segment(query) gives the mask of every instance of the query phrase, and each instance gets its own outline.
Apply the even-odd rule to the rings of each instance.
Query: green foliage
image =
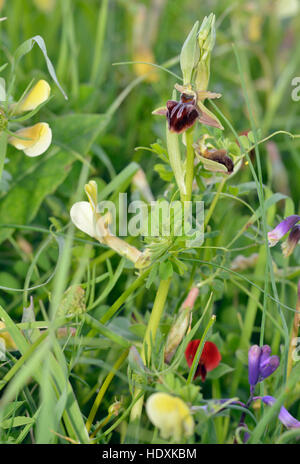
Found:
[[[295,361],[288,377],[287,362],[297,298],[297,283],[300,274],[298,246],[289,258],[283,257],[279,243],[273,250],[267,247],[267,233],[288,215],[299,213],[299,104],[291,99],[292,81],[300,67],[299,16],[282,8],[280,1],[271,13],[266,2],[229,4],[215,2],[213,16],[209,16],[212,4],[206,0],[196,7],[194,1],[165,0],[156,11],[156,2],[147,2],[119,1],[110,9],[109,2],[57,1],[55,9],[45,14],[31,1],[6,1],[0,15],[8,18],[1,22],[0,139],[0,320],[6,325],[0,329],[0,443],[166,443],[149,420],[143,405],[154,391],[181,397],[191,411],[196,428],[188,443],[233,443],[233,436],[241,443],[244,433],[238,426],[243,412],[252,443],[296,443],[300,437],[297,429],[288,431],[278,425],[278,412],[283,403],[299,421],[299,365]],[[230,176],[225,165],[201,152],[195,162],[192,201],[204,201],[204,243],[198,248],[187,245],[188,236],[175,234],[183,220],[179,209],[172,210],[170,234],[166,236],[167,222],[163,216],[153,236],[119,237],[139,250],[146,250],[151,255],[150,265],[140,270],[105,244],[73,227],[69,216],[73,203],[85,200],[84,186],[92,179],[98,184],[98,201],[111,200],[115,206],[118,225],[125,211],[118,201],[119,193],[128,193],[128,200],[144,197],[132,180],[142,167],[152,194],[158,202],[178,200],[186,194],[188,164],[186,152],[201,141],[208,150],[224,150],[235,166]],[[185,135],[166,132],[166,119],[150,113],[171,99],[179,99],[173,84],[181,84],[180,68],[186,85],[205,74],[211,91],[223,94],[221,99],[205,101],[209,113],[219,119],[225,131],[195,123],[191,148]],[[269,344],[281,360],[280,368],[254,392],[274,396],[278,401],[272,406],[246,409],[233,399],[246,403],[249,396],[248,373],[248,351],[250,344]],[[19,128],[46,121],[52,129],[52,144],[46,153],[32,159],[9,144],[11,135]],[[199,290],[188,324],[169,364],[165,359],[166,339],[192,286]],[[48,80],[52,97],[27,113],[8,117],[18,96],[39,79]],[[209,372],[204,383],[194,376],[205,340],[216,343],[223,359],[217,367]],[[202,339],[196,362],[189,370],[185,358],[185,349],[192,339]],[[135,64],[111,67],[112,62],[152,61],[159,66],[140,72]],[[208,37],[197,32],[204,17],[217,29]],[[134,35],[144,13],[146,23],[142,40]],[[3,334],[10,336],[17,349],[9,349]],[[229,398],[226,407],[215,400]],[[133,419],[134,414],[141,418],[138,427]],[[197,68],[201,55],[205,66]],[[214,44],[209,64],[206,59]]]

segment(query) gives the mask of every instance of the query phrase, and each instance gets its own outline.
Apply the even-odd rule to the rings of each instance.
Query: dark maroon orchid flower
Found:
[[[175,88],[181,93],[180,101],[171,100],[167,101],[166,107],[159,108],[153,111],[153,114],[166,116],[168,122],[169,130],[176,133],[182,133],[194,125],[197,120],[203,124],[221,129],[224,129],[217,117],[205,107],[204,102],[206,98],[211,99],[220,98],[222,94],[214,93],[209,91],[195,92],[186,87],[175,84]]]
[[[182,94],[179,102],[172,100],[167,101],[167,110],[166,115],[168,122],[169,130],[172,132],[180,133],[184,131],[193,126],[200,114],[196,106],[196,102],[194,97],[189,95]]]
[[[199,375],[204,383],[207,372],[211,371],[216,368],[219,364],[221,360],[221,355],[217,347],[213,342],[207,341],[204,345],[198,366],[195,373],[194,378],[195,380]],[[185,351],[185,355],[188,366],[191,367],[200,342],[200,339],[190,341]]]

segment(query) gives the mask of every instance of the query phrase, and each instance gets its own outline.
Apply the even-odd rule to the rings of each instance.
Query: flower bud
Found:
[[[109,406],[108,410],[108,414],[117,417],[122,409],[123,409],[123,399],[122,396],[120,400],[115,399],[115,402]]]
[[[270,376],[278,367],[280,362],[279,357],[275,355],[271,357],[271,350],[270,346],[266,345],[262,347],[256,346],[258,345],[254,345],[249,349],[248,356],[248,375],[249,383],[251,388],[251,392],[253,393],[255,385]]]
[[[210,65],[211,53],[215,43],[216,32],[215,31],[215,16],[212,12],[208,17],[205,17],[200,28],[198,36],[198,43],[200,50],[200,58],[197,67],[197,71],[195,83],[197,91],[203,91],[207,90],[210,76]]]
[[[35,318],[34,305],[33,298],[31,295],[30,299],[30,303],[28,307],[23,307],[22,319],[21,322],[24,323],[30,323],[35,322]],[[37,339],[40,335],[40,330],[37,328],[28,328],[30,329],[25,329],[24,332],[25,336],[32,342],[36,341]]]
[[[191,84],[192,76],[194,68],[196,67],[199,60],[199,54],[200,56],[199,47],[197,41],[197,36],[199,25],[198,20],[194,25],[188,36],[183,44],[180,56],[180,64],[182,72],[183,78],[183,84],[186,85]]]
[[[254,345],[249,349],[248,356],[248,377],[250,386],[254,386],[257,384],[259,377],[259,369],[260,363],[261,349],[258,345]]]
[[[178,346],[181,342],[191,322],[191,314],[194,303],[198,295],[199,291],[197,287],[193,287],[190,291],[186,299],[182,305],[180,309],[179,314],[175,322],[171,328],[169,332],[166,344],[165,353],[164,358],[166,363],[170,363],[171,360],[174,355],[176,350]]]
[[[280,362],[278,356],[274,355],[275,356],[270,356],[265,362],[261,362],[260,364],[259,375],[259,380],[261,381],[270,376],[278,367]]]

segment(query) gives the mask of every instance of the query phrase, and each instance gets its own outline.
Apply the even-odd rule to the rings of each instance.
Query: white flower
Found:
[[[95,181],[91,181],[85,185],[85,191],[90,202],[82,201],[78,202],[73,205],[70,211],[70,217],[75,226],[83,232],[96,239],[101,243],[106,245],[112,249],[117,253],[125,257],[133,262],[136,268],[142,268],[148,266],[150,262],[150,257],[147,250],[143,253],[133,246],[112,234],[109,228],[111,217],[109,213],[103,216],[100,215],[97,211],[97,185]]]
[[[52,139],[52,133],[51,129],[48,124],[43,122],[44,123],[38,123],[33,126],[21,129],[15,132],[14,136],[11,136],[8,141],[12,145],[19,150],[23,150],[26,155],[30,157],[38,156],[45,152],[49,147],[51,143]]]
[[[96,231],[94,221],[94,213],[92,208],[89,202],[81,201],[76,203],[71,207],[70,214],[71,219],[75,226],[82,231],[91,237],[96,238]]]

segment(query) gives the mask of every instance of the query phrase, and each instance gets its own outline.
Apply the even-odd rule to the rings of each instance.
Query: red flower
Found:
[[[194,378],[195,379],[200,375],[202,380],[204,383],[206,376],[207,372],[211,371],[218,366],[221,360],[221,355],[217,347],[213,342],[207,341],[204,345],[199,362],[198,366],[195,373]],[[200,343],[199,339],[190,341],[185,351],[185,355],[188,366],[191,367],[197,350]]]

